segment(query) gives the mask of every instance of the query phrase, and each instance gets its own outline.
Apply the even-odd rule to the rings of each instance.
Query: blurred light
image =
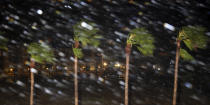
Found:
[[[47,71],[49,68],[46,68]]]
[[[13,68],[10,68],[11,73],[13,70]]]
[[[83,66],[81,67],[84,69],[87,67]]]
[[[118,67],[122,66],[121,65],[120,63],[117,63],[113,66]]]
[[[38,11],[37,9],[37,14],[42,15],[43,13],[43,11],[39,9]]]
[[[90,67],[90,71],[94,71],[95,70],[95,66],[91,65]]]
[[[65,70],[69,69],[67,68],[69,67],[64,67]]]
[[[163,26],[167,29],[172,30],[170,31],[175,31],[175,27],[174,26],[167,23],[164,23]]]
[[[101,68],[99,64],[98,66],[99,70]]]
[[[105,61],[103,64],[103,66],[107,66],[108,65]]]

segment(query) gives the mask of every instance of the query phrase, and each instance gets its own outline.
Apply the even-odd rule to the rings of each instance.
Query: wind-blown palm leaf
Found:
[[[46,43],[42,42],[38,43],[32,43],[28,46],[27,51],[31,56],[31,57],[35,62],[42,63],[46,62],[50,63],[54,63],[54,54],[52,50]]]
[[[82,21],[77,24],[73,26],[75,37],[75,39],[81,42],[83,47],[84,46],[90,45],[96,47],[100,44],[99,38],[100,40],[102,37],[102,36],[98,34],[99,30],[100,29],[96,28],[96,24],[91,22],[88,22]]]
[[[194,60],[194,57],[190,55],[192,54],[189,54],[186,50],[181,48],[180,51],[180,55],[183,59],[184,60],[188,61],[193,60]]]
[[[151,34],[144,28],[138,28],[131,30],[130,35],[127,41],[127,43],[133,45],[137,47],[140,52],[144,55],[148,56],[152,56],[153,55],[153,51],[155,48],[154,43],[154,39],[152,35],[153,34]]]
[[[96,24],[91,22],[82,21],[78,23],[73,26],[74,32],[75,37],[74,38],[75,41],[78,41],[82,43],[82,47],[84,47],[88,45],[92,46],[97,47],[100,45],[100,39],[103,38],[102,36],[98,34],[99,30],[100,29],[96,28]],[[81,49],[77,48],[73,48],[74,55],[78,57],[78,58],[82,58],[83,54]]]
[[[8,50],[7,45],[8,39],[0,35],[0,49],[8,51],[6,50]]]
[[[183,27],[179,34],[179,39],[184,41],[184,42],[189,49],[191,50],[195,50],[197,48],[203,49],[206,48],[208,39],[206,35],[205,37],[205,33],[206,29],[204,27],[196,26],[186,26],[188,27]]]

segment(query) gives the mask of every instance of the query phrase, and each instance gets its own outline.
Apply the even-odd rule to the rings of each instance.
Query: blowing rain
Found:
[[[1,0],[0,3],[0,99],[0,105],[209,105],[210,103],[210,52],[210,46],[209,42],[210,32],[210,10],[210,2],[207,0],[175,0],[171,1],[155,0]]]

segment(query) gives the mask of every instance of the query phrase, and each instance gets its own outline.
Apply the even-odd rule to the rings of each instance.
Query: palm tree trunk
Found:
[[[75,105],[78,105],[78,73],[77,75],[78,71],[77,65],[78,63],[78,59],[79,58],[75,57],[75,62],[74,69],[75,67],[74,78],[74,85],[75,93],[74,91],[75,97]]]
[[[125,49],[126,53],[126,67],[125,80],[125,101],[124,99],[125,103],[124,105],[128,105],[129,98],[128,100],[129,91],[128,93],[129,88],[129,84],[128,86],[129,82],[129,60],[131,48],[131,45],[129,44],[128,43]]]
[[[74,90],[75,98],[75,105],[78,105],[78,59],[75,55],[75,58],[74,63],[75,61],[74,67],[75,71],[74,72],[74,88],[75,92]],[[79,42],[77,41],[75,41],[75,48],[78,48],[79,46]]]
[[[34,75],[32,71],[30,70],[31,86],[30,89],[30,105],[33,105],[34,100],[33,98],[34,92],[33,94],[34,90]],[[34,68],[35,64],[36,63],[32,60],[31,59],[30,69]]]
[[[177,39],[177,43],[176,56],[175,66],[174,79],[174,83],[173,96],[173,104],[171,105],[176,105],[177,92],[178,78],[178,68],[180,53],[180,42],[182,41]]]

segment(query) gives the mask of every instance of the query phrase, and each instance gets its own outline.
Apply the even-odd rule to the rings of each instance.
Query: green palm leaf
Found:
[[[28,46],[27,51],[31,56],[31,57],[35,62],[42,63],[46,62],[50,63],[54,63],[54,54],[52,50],[46,43],[42,42],[38,43],[32,43]]]
[[[78,23],[73,26],[74,32],[74,36],[75,34],[74,39],[76,41],[78,41],[82,43],[82,47],[84,47],[88,45],[92,46],[97,47],[100,45],[100,39],[103,38],[102,35],[98,34],[99,30],[100,29],[96,28],[96,24],[91,22],[83,21],[82,21]],[[74,55],[78,57],[78,58],[82,58],[83,56],[82,50],[78,48],[73,48]]]
[[[86,46],[89,45],[93,46],[98,47],[100,41],[99,41],[102,37],[103,39],[102,35],[100,35],[98,34],[99,30],[100,29],[96,28],[96,24],[91,22],[82,21],[77,24],[73,26],[75,38],[76,39],[82,43],[82,46]]]
[[[184,41],[185,45],[191,50],[194,50],[198,48],[202,49],[206,48],[208,39],[206,35],[205,37],[205,33],[206,29],[202,27],[198,26],[186,26],[188,27],[183,27],[179,34],[179,39]]]
[[[194,58],[195,57],[191,56],[191,54],[189,54],[186,50],[181,48],[180,51],[180,55],[183,59],[187,61],[194,60]]]
[[[136,46],[139,51],[144,55],[147,56],[151,56],[153,55],[153,51],[155,48],[154,43],[154,39],[152,35],[153,34],[151,34],[144,28],[138,28],[131,30],[129,37],[127,41],[127,43],[132,45]]]

